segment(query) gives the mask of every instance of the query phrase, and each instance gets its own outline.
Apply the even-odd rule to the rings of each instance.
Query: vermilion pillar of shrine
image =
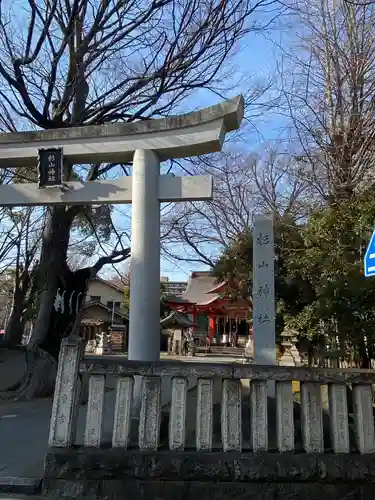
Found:
[[[215,316],[211,315],[209,317],[209,337],[211,340],[215,337],[216,329],[216,325]]]
[[[195,308],[192,313],[192,320],[194,324],[193,329],[194,333],[195,332],[197,328],[196,329],[197,319],[197,312]]]

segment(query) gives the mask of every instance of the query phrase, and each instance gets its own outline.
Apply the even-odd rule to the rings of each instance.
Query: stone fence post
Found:
[[[83,354],[83,342],[81,338],[77,337],[69,337],[62,340],[61,348],[59,357],[57,374],[54,394],[51,418],[49,438],[48,446],[55,447],[70,447],[74,443],[78,412],[79,398],[79,388],[80,386],[78,378],[80,361]]]

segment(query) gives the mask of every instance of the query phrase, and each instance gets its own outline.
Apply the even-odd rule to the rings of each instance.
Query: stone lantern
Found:
[[[284,348],[284,352],[279,362],[279,366],[301,366],[302,364],[301,358],[298,349],[296,348],[297,338],[298,332],[294,330],[286,327],[280,336],[283,338],[282,345]]]

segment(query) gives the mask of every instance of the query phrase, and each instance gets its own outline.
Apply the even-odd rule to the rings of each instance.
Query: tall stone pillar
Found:
[[[131,258],[130,300],[129,323],[129,360],[152,361],[158,360],[160,356],[160,213],[159,190],[159,178],[160,162],[157,155],[153,151],[147,150],[136,150],[133,159],[132,184],[132,215]]]
[[[255,363],[261,365],[276,365],[276,346],[275,323],[276,312],[275,307],[274,269],[275,263],[274,236],[274,227],[273,216],[263,215],[254,216],[253,241],[254,239],[253,258],[253,288],[252,292],[253,306],[253,318],[255,358]]]
[[[274,221],[272,215],[258,215],[254,217],[253,238],[253,288],[252,292],[253,306],[253,319],[254,363],[261,365],[276,365],[276,346],[275,323],[276,318],[274,273],[275,261],[274,238]],[[272,397],[275,395],[275,383],[270,381],[268,384],[268,395]]]

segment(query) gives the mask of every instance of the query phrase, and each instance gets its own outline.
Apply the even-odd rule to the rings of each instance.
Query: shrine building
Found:
[[[168,298],[168,303],[171,308],[189,315],[193,321],[196,337],[200,334],[205,337],[209,337],[212,343],[219,345],[229,345],[232,332],[237,331],[237,345],[243,347],[246,343],[251,331],[251,302],[245,299],[233,301],[228,298],[225,291],[226,286],[226,282],[217,283],[217,280],[210,271],[196,271],[191,273],[188,282],[187,287],[181,298],[176,299]]]

